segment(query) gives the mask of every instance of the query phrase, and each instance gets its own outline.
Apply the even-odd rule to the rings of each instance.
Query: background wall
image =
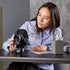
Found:
[[[30,11],[29,4],[29,0],[0,0],[0,6],[4,7],[3,8],[3,43],[5,41],[10,37],[11,37],[14,32],[27,20],[29,20],[30,16]]]
[[[70,44],[70,0],[30,0],[30,19],[34,18],[35,17],[40,6],[44,4],[46,2],[52,2],[56,4],[58,8],[60,13],[61,25],[60,27],[65,31],[63,31],[64,35],[64,41],[69,42]],[[55,69],[58,70],[70,70],[69,66],[70,66],[69,64],[55,64]]]

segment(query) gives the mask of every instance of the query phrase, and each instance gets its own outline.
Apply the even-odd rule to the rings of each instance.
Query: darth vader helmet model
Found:
[[[25,46],[29,45],[28,35],[26,30],[22,29],[18,29],[15,33],[14,39],[14,43],[16,46],[16,48],[20,48],[22,52],[22,48],[27,47]]]

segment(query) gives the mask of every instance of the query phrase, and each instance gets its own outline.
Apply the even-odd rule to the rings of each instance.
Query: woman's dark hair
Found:
[[[50,33],[53,31],[53,35],[54,33],[56,28],[60,26],[60,18],[59,11],[57,7],[54,3],[50,2],[48,2],[46,3],[39,8],[37,15],[38,15],[39,14],[39,10],[44,7],[48,8],[50,12],[50,14],[51,18],[50,16],[51,21],[50,26],[49,24],[50,30],[49,34]],[[41,29],[39,27],[38,29],[37,20],[37,16],[35,18],[30,21],[36,20],[36,23],[37,33],[39,33]]]

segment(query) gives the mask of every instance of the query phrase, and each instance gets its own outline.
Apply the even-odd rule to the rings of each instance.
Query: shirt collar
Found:
[[[49,34],[50,28],[49,26],[43,33],[44,35],[44,33]]]

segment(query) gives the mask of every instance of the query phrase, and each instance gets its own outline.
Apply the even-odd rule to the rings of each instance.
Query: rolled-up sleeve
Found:
[[[10,44],[10,39],[9,39],[3,43],[2,49],[6,51],[7,52],[9,52],[8,46],[9,48]],[[13,34],[12,36],[13,38],[15,34]]]
[[[55,31],[55,41],[57,37],[57,40],[61,40],[62,38],[62,32],[60,28],[57,28]]]
[[[9,52],[8,47],[9,45],[10,47],[10,39],[7,40],[7,41],[3,43],[3,48],[2,46],[3,50],[5,50],[7,52]]]

